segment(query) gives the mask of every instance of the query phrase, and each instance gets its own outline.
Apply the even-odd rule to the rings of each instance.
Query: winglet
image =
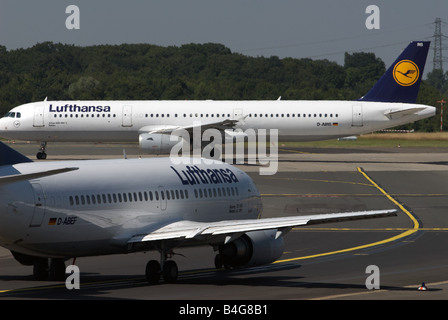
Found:
[[[0,143],[0,166],[8,165],[12,165],[20,163],[34,162],[32,160],[21,154],[15,150],[11,148],[5,144],[1,142]]]
[[[392,102],[415,103],[417,98],[424,69],[430,44],[430,41],[412,41],[407,47],[389,68],[386,72],[368,93],[358,100],[361,101]]]

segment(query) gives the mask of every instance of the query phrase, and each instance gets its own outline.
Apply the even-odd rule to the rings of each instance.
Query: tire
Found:
[[[161,275],[161,268],[160,263],[154,260],[152,260],[147,263],[146,267],[145,276],[149,284],[156,284],[159,282]]]
[[[174,261],[170,260],[171,261],[166,261],[164,264],[163,271],[163,275],[164,281],[168,283],[175,283],[178,277],[178,269],[177,265]]]

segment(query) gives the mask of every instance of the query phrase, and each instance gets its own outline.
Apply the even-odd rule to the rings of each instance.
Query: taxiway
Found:
[[[81,258],[75,261],[81,272],[81,290],[67,290],[64,283],[52,282],[37,282],[32,279],[32,268],[19,265],[7,251],[0,248],[0,299],[121,299],[178,300],[226,300],[362,299],[448,299],[448,258],[446,247],[448,240],[448,150],[408,149],[377,150],[282,149],[279,158],[279,171],[274,175],[259,176],[258,166],[240,166],[251,175],[263,197],[264,217],[360,210],[397,208],[400,214],[396,217],[313,226],[294,229],[287,235],[285,252],[279,261],[271,265],[244,270],[216,271],[213,267],[214,254],[211,248],[204,247],[179,250],[175,259],[181,272],[177,283],[148,286],[143,277],[146,261],[157,256],[154,252],[124,255]],[[100,145],[60,144],[49,147],[49,159],[76,159],[122,157],[124,148],[128,157],[137,157],[141,153],[136,147],[117,144]],[[376,265],[380,272],[380,290],[367,290],[366,285],[366,267]],[[32,158],[36,150],[36,144],[15,144],[14,148]],[[429,289],[424,292],[417,290],[423,281]]]

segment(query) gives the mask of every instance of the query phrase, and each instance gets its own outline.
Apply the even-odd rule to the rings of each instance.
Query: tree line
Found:
[[[13,107],[25,103],[44,100],[129,100],[274,100],[281,96],[283,100],[354,100],[364,95],[385,72],[385,63],[373,53],[346,53],[343,66],[327,60],[321,60],[268,57],[252,57],[232,52],[222,44],[211,43],[164,47],[146,44],[102,45],[83,47],[45,41],[27,49],[8,50],[0,45],[0,113],[4,114]],[[448,96],[448,75],[436,70],[431,72],[421,86],[418,103],[436,106],[437,101]],[[433,118],[403,127],[424,131],[438,130],[440,119]]]

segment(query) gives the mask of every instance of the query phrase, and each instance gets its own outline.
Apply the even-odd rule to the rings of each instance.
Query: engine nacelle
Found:
[[[171,141],[171,134],[154,134],[144,133],[139,135],[139,144],[141,149],[150,154],[169,154],[173,146],[174,146],[181,141],[181,137],[177,137],[178,138],[177,140]],[[173,136],[175,140],[176,136]]]
[[[230,243],[219,246],[219,256],[222,264],[226,267],[236,268],[241,267],[250,267],[263,265],[271,263],[277,260],[282,255],[284,248],[284,242],[283,237],[276,238],[276,230],[267,230],[265,231],[258,231],[250,232],[231,242]]]

